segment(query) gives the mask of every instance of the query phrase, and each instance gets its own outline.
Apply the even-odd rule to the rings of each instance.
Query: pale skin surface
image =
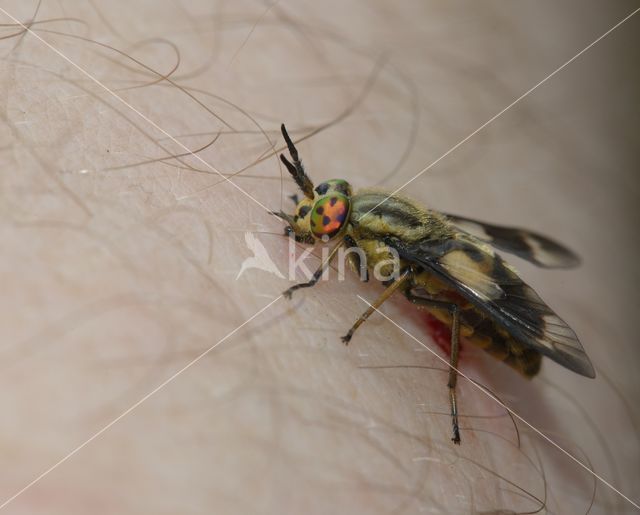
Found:
[[[242,260],[251,256],[244,234],[252,231],[285,276],[288,251],[282,224],[232,185],[224,183],[196,158],[142,163],[186,151],[28,34],[1,41],[0,98],[3,106],[0,133],[2,276],[0,407],[1,502],[9,498],[267,305],[292,283],[261,270],[248,270],[236,281]],[[461,513],[538,510],[541,505],[517,487],[544,500],[545,472],[549,513],[585,513],[592,499],[593,477],[520,424],[521,448],[505,411],[463,379],[459,381],[461,414],[482,416],[461,419],[463,445],[451,445],[445,373],[445,364],[380,315],[365,323],[347,348],[338,339],[366,306],[356,295],[373,300],[383,289],[350,276],[281,299],[3,508],[9,513]],[[263,134],[237,107],[251,114],[279,149],[281,121],[297,140],[354,108],[349,116],[298,145],[312,180],[346,177],[356,188],[382,183],[392,189],[401,185],[632,11],[635,3],[520,3],[356,2],[343,3],[282,2],[270,8],[259,2],[94,2],[44,2],[36,20],[66,19],[33,26],[37,33],[193,151],[225,132],[198,156],[226,174],[243,168],[271,149]],[[530,383],[472,349],[464,349],[460,369],[494,391],[520,414],[637,501],[639,358],[635,322],[638,313],[637,218],[637,36],[640,19],[632,19],[426,173],[403,192],[436,208],[494,222],[529,227],[564,241],[585,258],[581,269],[545,272],[513,260],[525,277],[577,332],[597,369],[597,380],[584,379],[546,361],[540,376]],[[270,157],[234,182],[268,209],[282,208],[278,161]],[[400,298],[383,306],[388,316],[439,355],[418,312]],[[121,55],[91,43],[45,30],[97,40],[132,56],[163,75],[172,72],[178,51],[182,62],[171,79],[186,88],[229,126],[170,84]],[[600,483],[591,513],[633,513],[633,507]],[[4,1],[2,7],[24,22],[33,17],[36,2]],[[282,207],[292,211],[293,182],[285,180]],[[20,29],[4,27],[6,37]]]

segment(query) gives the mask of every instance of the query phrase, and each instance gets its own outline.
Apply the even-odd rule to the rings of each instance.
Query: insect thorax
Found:
[[[426,239],[444,239],[453,236],[453,231],[442,215],[423,208],[412,201],[403,197],[374,190],[364,190],[351,197],[351,214],[350,219],[357,234],[364,239],[373,239],[382,240],[386,237],[394,237],[406,242],[411,242]]]
[[[350,233],[366,256],[366,264],[370,271],[378,270],[383,277],[388,277],[411,263],[398,259],[398,254],[385,244],[385,238],[392,237],[407,242],[433,238],[437,239],[449,237],[452,233],[444,218],[415,204],[411,200],[398,196],[390,196],[384,192],[373,190],[364,190],[351,197]]]

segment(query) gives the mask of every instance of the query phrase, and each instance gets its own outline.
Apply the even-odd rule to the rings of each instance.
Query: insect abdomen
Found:
[[[528,378],[535,376],[540,370],[542,356],[538,351],[520,343],[503,329],[495,324],[490,318],[485,317],[471,305],[467,304],[462,307],[460,314],[461,326],[461,335],[464,341],[471,343],[482,349],[496,359],[502,361],[518,372]],[[427,309],[433,316],[450,328],[451,324],[451,315],[442,310]]]
[[[536,375],[540,370],[542,355],[536,350],[526,346],[515,340],[507,333],[502,329],[498,327],[489,319],[484,319],[482,323],[474,329],[472,334],[465,339],[484,350],[495,358],[500,360],[526,377],[530,378]]]

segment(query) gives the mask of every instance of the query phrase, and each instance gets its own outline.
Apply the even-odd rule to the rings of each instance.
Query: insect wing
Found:
[[[534,290],[526,284],[501,258],[481,243],[474,242],[469,236],[442,240],[423,240],[411,243],[406,243],[394,238],[388,238],[386,243],[397,250],[400,257],[424,268],[460,294],[482,312],[489,316],[521,343],[534,349],[572,371],[587,377],[595,377],[593,366],[573,330],[547,306]]]
[[[454,215],[445,214],[449,221],[459,229],[501,250],[518,256],[538,266],[545,268],[569,268],[577,266],[580,261],[579,257],[570,250],[559,243],[541,234],[523,229],[490,224],[467,218]]]

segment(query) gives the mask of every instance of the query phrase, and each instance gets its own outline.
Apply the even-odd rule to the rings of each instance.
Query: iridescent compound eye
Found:
[[[315,188],[315,192],[320,196],[323,196],[334,191],[350,197],[352,194],[351,186],[348,182],[342,179],[331,179],[320,184]]]
[[[332,238],[338,234],[344,226],[348,218],[350,209],[350,199],[345,195],[337,192],[333,192],[318,198],[312,209],[310,220],[310,228],[313,235],[316,239],[322,239],[323,237]]]

